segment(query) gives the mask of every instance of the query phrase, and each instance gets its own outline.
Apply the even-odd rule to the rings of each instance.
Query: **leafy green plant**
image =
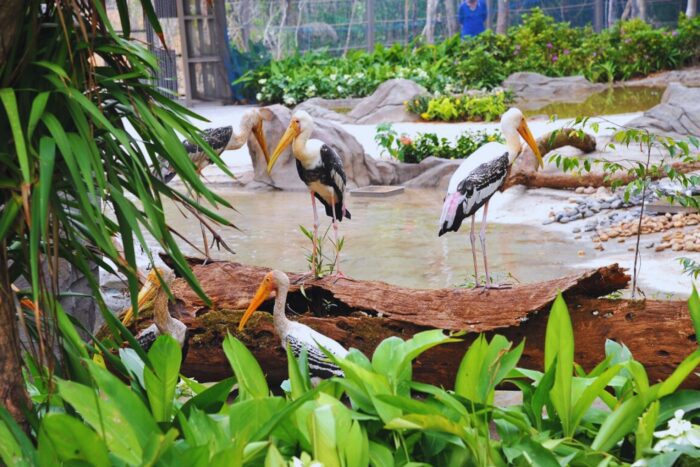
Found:
[[[436,346],[459,345],[462,335],[448,336],[438,329],[421,332],[409,339],[389,338],[378,344],[371,358],[354,349],[343,360],[326,353],[346,374],[312,386],[305,352],[297,360],[287,348],[288,380],[282,386],[284,393],[270,387],[260,366],[245,345],[230,334],[224,339],[223,349],[234,376],[208,387],[179,376],[189,394],[175,398],[180,362],[178,345],[168,336],[159,337],[147,355],[153,370],[131,348],[120,351],[115,375],[95,361],[92,347],[79,361],[89,377],[81,382],[39,372],[30,383],[44,403],[34,408],[29,436],[23,432],[4,408],[0,408],[0,460],[9,465],[58,465],[70,462],[97,465],[310,465],[314,462],[335,466],[442,465],[618,465],[639,461],[658,466],[700,457],[700,448],[684,441],[700,428],[690,422],[700,408],[700,391],[677,389],[700,363],[700,350],[693,351],[666,380],[651,384],[644,368],[623,344],[607,341],[604,360],[588,373],[576,365],[572,324],[562,295],[558,295],[552,306],[546,329],[544,373],[517,367],[525,343],[515,346],[502,336],[476,336],[462,359],[452,391],[412,380],[413,360]],[[520,388],[524,402],[505,408],[494,406],[494,390],[504,382]],[[695,327],[700,329],[700,300],[694,291],[688,306]],[[601,400],[606,410],[593,404]],[[230,394],[237,382],[238,393]]]
[[[343,57],[334,57],[327,53],[310,53],[288,57],[250,71],[238,81],[257,93],[260,101],[293,105],[311,97],[362,97],[370,94],[384,81],[394,78],[407,78],[421,84],[431,93],[442,95],[462,94],[467,89],[491,89],[500,85],[509,74],[521,71],[530,71],[552,76],[585,75],[589,80],[606,82],[645,75],[657,71],[677,68],[697,63],[700,59],[700,17],[686,19],[682,14],[676,29],[656,28],[639,20],[621,21],[612,28],[596,33],[590,27],[578,28],[558,22],[536,9],[523,17],[523,24],[510,28],[505,36],[488,31],[474,38],[462,41],[457,37],[450,38],[439,44],[425,44],[419,41],[406,45],[396,44],[390,47],[377,46],[373,52],[356,50]]]
[[[462,159],[467,157],[481,146],[489,142],[503,142],[501,132],[490,133],[485,130],[481,130],[473,132],[465,132],[458,137],[455,145],[446,138],[439,138],[435,133],[428,133],[420,134],[414,139],[404,135],[399,136],[390,124],[382,124],[377,127],[375,140],[382,148],[383,153],[387,153],[402,162],[413,163],[418,163],[429,157],[434,157],[448,159]]]
[[[340,253],[344,245],[344,237],[339,237],[337,245],[329,236],[329,232],[331,228],[331,224],[329,224],[320,236],[315,239],[316,247],[316,255],[313,254],[314,233],[301,225],[299,226],[301,231],[304,235],[311,243],[311,251],[306,257],[309,270],[313,276],[319,278],[333,273],[337,268],[336,261],[337,257],[330,258],[325,252],[326,250],[325,246],[329,244],[333,249],[333,253]]]
[[[488,121],[497,120],[507,110],[508,104],[513,101],[512,92],[498,89],[490,92],[471,92],[467,94],[431,97],[427,96],[417,96],[406,103],[406,107],[409,111],[419,115],[424,120],[453,121]]]

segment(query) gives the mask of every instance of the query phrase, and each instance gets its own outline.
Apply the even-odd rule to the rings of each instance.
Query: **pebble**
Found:
[[[582,257],[585,256],[585,251],[583,250],[579,250],[578,252],[578,256]]]
[[[610,206],[611,209],[617,209],[621,207],[622,207],[623,204],[621,200],[618,199],[611,203]]]
[[[578,187],[575,189],[575,193],[579,194],[583,194],[585,190],[585,187]]]
[[[589,186],[589,187],[584,188],[583,193],[586,194],[592,194],[596,192],[596,189],[592,187]]]
[[[575,227],[577,228],[572,229],[572,233],[579,233],[581,232],[581,228]]]

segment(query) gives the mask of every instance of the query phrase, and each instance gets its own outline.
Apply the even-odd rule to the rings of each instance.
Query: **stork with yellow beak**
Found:
[[[263,129],[263,121],[272,119],[272,113],[267,109],[261,108],[259,109],[251,109],[245,112],[241,119],[239,132],[235,132],[233,126],[229,126],[206,129],[202,131],[202,137],[218,156],[226,150],[236,150],[244,146],[252,132],[264,155],[267,162],[269,159],[268,150]],[[198,174],[212,162],[203,148],[185,139],[182,143],[190,159],[195,165]],[[176,175],[175,170],[167,164],[166,160],[160,160],[161,178],[168,184]]]
[[[283,151],[291,144],[299,176],[310,190],[314,219],[312,264],[316,264],[317,244],[317,235],[319,223],[316,205],[316,198],[324,205],[327,216],[332,218],[336,250],[335,264],[337,275],[341,276],[339,256],[338,227],[336,221],[341,222],[345,218],[351,219],[351,213],[345,208],[344,198],[346,183],[346,175],[344,171],[342,159],[330,146],[322,141],[310,138],[314,128],[314,123],[310,115],[304,111],[298,111],[293,114],[290,124],[273,153],[268,163],[267,169],[269,174]]]
[[[238,330],[242,331],[252,315],[271,294],[276,291],[273,313],[273,320],[274,326],[284,349],[288,344],[297,359],[305,347],[308,357],[308,366],[312,377],[328,378],[334,376],[343,376],[343,371],[330,361],[320,348],[320,346],[338,358],[343,358],[349,353],[341,344],[301,323],[295,322],[288,319],[285,313],[286,301],[290,283],[287,275],[281,271],[273,270],[265,276],[254,297],[239,323]]]
[[[465,159],[450,179],[442,211],[438,236],[450,231],[457,231],[464,219],[471,217],[471,227],[470,238],[474,265],[475,283],[479,287],[475,234],[475,214],[483,206],[483,216],[479,235],[483,253],[485,274],[485,289],[504,287],[492,283],[489,274],[486,250],[485,234],[486,230],[488,205],[489,200],[503,185],[506,180],[510,166],[522,152],[521,136],[532,150],[538,162],[539,167],[543,167],[544,163],[538,147],[521,111],[516,108],[511,108],[501,116],[501,130],[507,144],[492,142],[482,146]]]

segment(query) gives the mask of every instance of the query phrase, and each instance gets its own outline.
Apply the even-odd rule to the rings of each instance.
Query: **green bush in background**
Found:
[[[499,85],[511,73],[519,71],[534,71],[550,76],[583,75],[593,81],[603,82],[644,76],[656,71],[680,68],[700,61],[700,17],[688,19],[681,15],[676,29],[655,28],[639,20],[621,21],[611,29],[596,33],[589,27],[578,28],[559,22],[535,9],[520,25],[510,28],[507,35],[498,35],[489,30],[475,38],[463,40],[456,36],[434,45],[415,41],[408,46],[397,44],[391,47],[378,46],[370,53],[356,49],[344,57],[335,57],[323,51],[292,56],[248,72],[238,81],[255,93],[259,101],[267,103],[282,103],[291,106],[312,97],[338,98],[343,97],[361,97],[371,94],[380,83],[393,78],[407,78],[421,84],[432,93],[449,94],[462,93],[468,89],[490,89]]]

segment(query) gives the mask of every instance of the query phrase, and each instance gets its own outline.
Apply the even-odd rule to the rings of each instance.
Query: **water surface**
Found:
[[[369,198],[348,196],[348,206],[353,218],[340,223],[340,231],[345,240],[341,265],[344,273],[357,279],[380,280],[399,285],[418,288],[437,288],[463,284],[473,272],[468,232],[470,224],[466,221],[460,232],[437,236],[443,193],[433,190],[407,189],[403,194],[385,198]],[[311,229],[313,220],[309,194],[304,192],[259,192],[227,189],[217,191],[238,210],[226,212],[239,229],[223,228],[219,233],[237,253],[214,252],[213,257],[290,271],[306,271],[310,242],[300,231],[299,224]],[[577,248],[565,236],[522,225],[488,224],[487,239],[491,273],[505,279],[508,273],[521,282],[534,282],[556,278],[575,271],[574,265],[581,261],[577,256]],[[201,244],[201,235],[198,223],[192,219],[184,219],[177,208],[168,203],[166,215],[176,229],[197,244]],[[328,226],[330,221],[321,210],[322,230]],[[195,252],[185,244],[182,249],[191,254]],[[479,268],[483,267],[479,250]]]
[[[526,115],[530,116],[539,115],[555,115],[559,118],[573,118],[579,116],[593,116],[629,113],[645,111],[660,103],[665,88],[649,87],[617,87],[608,89],[590,96],[585,101],[578,103],[552,103],[535,110],[525,110]]]

